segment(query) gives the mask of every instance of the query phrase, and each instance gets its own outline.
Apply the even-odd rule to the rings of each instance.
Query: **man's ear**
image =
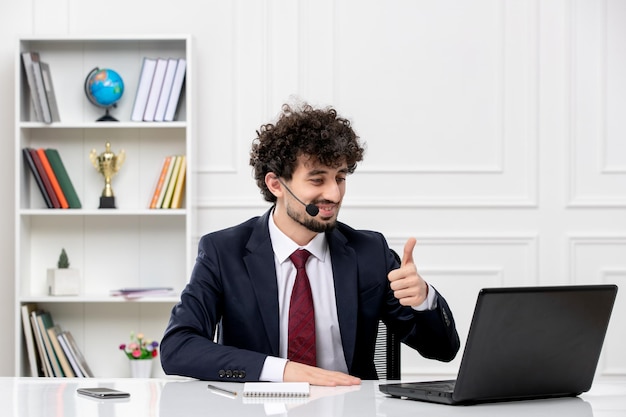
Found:
[[[274,196],[279,197],[283,196],[283,191],[279,180],[277,175],[272,172],[268,172],[265,177],[265,183],[269,190]]]

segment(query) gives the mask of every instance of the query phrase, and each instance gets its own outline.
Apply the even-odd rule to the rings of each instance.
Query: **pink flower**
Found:
[[[130,343],[126,344],[124,343],[119,345],[119,349],[123,351],[129,359],[151,359],[158,356],[158,349],[159,343],[145,338],[144,334],[131,332],[130,337]]]

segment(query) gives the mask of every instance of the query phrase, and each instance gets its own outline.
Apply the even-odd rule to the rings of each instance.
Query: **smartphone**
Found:
[[[121,391],[110,388],[102,387],[96,387],[94,388],[78,388],[77,391],[80,394],[88,396],[102,399],[111,398],[126,398],[130,396],[130,393]]]

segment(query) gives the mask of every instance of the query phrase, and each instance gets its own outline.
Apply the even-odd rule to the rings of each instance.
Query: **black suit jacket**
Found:
[[[200,241],[197,259],[189,283],[181,294],[181,301],[173,308],[170,320],[161,343],[161,362],[165,373],[210,380],[258,381],[266,356],[279,356],[279,312],[278,293],[273,251],[268,226],[269,209],[263,216],[253,218],[237,226],[203,236]],[[399,267],[383,236],[377,232],[355,230],[339,222],[337,228],[327,234],[334,278],[337,309],[344,354],[350,374],[365,379],[377,379],[373,358],[379,318],[383,320],[391,331],[397,334],[403,342],[419,351],[424,357],[447,361],[454,359],[460,345],[452,314],[444,298],[437,294],[437,309],[420,312],[401,305],[390,290],[387,273]],[[221,328],[219,344],[213,342],[218,324]]]

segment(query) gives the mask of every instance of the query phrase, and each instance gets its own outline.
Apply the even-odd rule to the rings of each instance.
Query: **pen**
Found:
[[[226,394],[230,396],[237,396],[237,392],[236,391],[232,391],[222,388],[209,384],[208,383],[207,388],[210,390],[216,393]]]

